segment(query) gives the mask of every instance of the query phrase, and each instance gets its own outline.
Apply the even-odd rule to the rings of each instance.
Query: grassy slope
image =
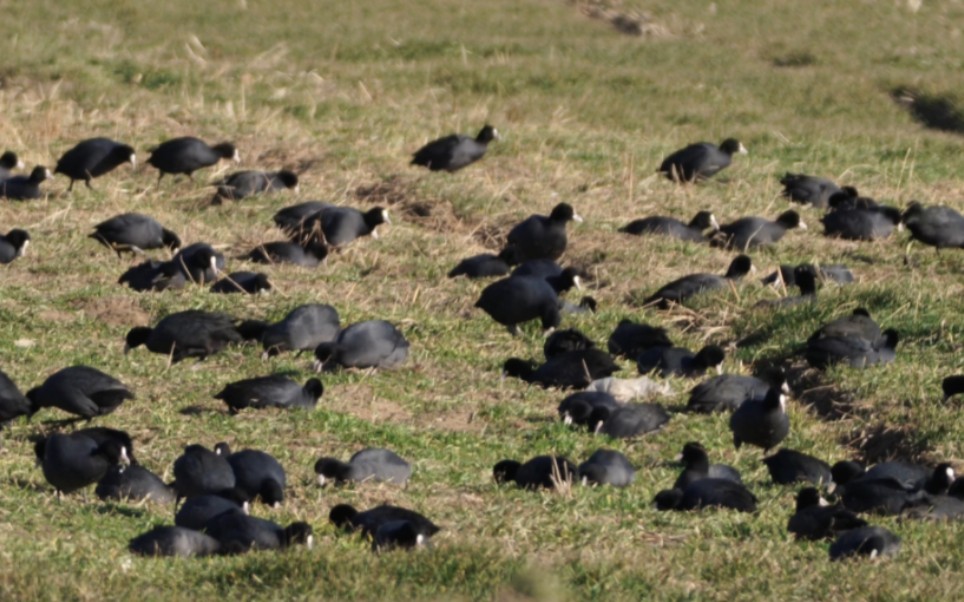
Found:
[[[860,273],[859,286],[827,290],[818,305],[772,314],[749,307],[774,294],[752,285],[700,305],[696,313],[660,314],[626,305],[626,298],[685,272],[725,270],[729,254],[660,240],[628,240],[614,230],[628,219],[658,211],[685,216],[707,207],[723,219],[782,211],[775,176],[789,169],[832,176],[886,201],[961,204],[960,136],[924,130],[887,96],[896,85],[964,98],[959,72],[960,3],[928,3],[915,15],[896,3],[758,1],[750,3],[652,2],[646,8],[675,35],[654,41],[624,37],[559,1],[300,3],[192,3],[176,0],[164,3],[13,3],[0,23],[0,50],[6,58],[0,91],[0,138],[29,162],[51,164],[71,143],[91,135],[112,135],[144,149],[166,137],[189,133],[236,140],[248,165],[305,169],[301,196],[357,204],[355,189],[382,182],[393,192],[395,222],[379,241],[363,241],[316,272],[280,267],[269,269],[279,293],[255,299],[213,297],[200,290],[140,296],[113,284],[126,266],[85,239],[90,226],[122,210],[148,210],[187,239],[226,244],[230,255],[277,236],[269,218],[290,196],[204,209],[210,190],[171,181],[156,190],[150,170],[127,168],[67,197],[57,179],[46,202],[0,205],[0,227],[27,226],[35,239],[29,256],[4,269],[0,305],[0,366],[26,390],[61,366],[85,361],[133,385],[139,397],[103,422],[133,432],[142,462],[169,477],[171,461],[188,441],[258,447],[277,455],[290,470],[290,502],[272,518],[311,520],[322,540],[315,550],[188,562],[129,560],[124,548],[129,537],[170,519],[168,508],[114,506],[56,499],[33,464],[27,436],[58,415],[49,411],[4,433],[0,464],[0,591],[5,599],[139,595],[147,598],[281,595],[331,598],[535,596],[544,598],[737,597],[947,597],[961,588],[960,526],[883,522],[904,536],[904,552],[888,564],[827,564],[825,544],[793,544],[783,532],[794,491],[771,485],[755,450],[731,450],[725,417],[677,416],[663,434],[631,442],[599,442],[550,420],[561,395],[498,380],[498,367],[508,355],[538,355],[542,343],[534,331],[515,341],[471,307],[482,285],[443,278],[458,257],[484,250],[511,221],[565,199],[588,219],[574,231],[567,259],[590,270],[603,308],[597,316],[568,321],[601,341],[623,316],[671,325],[682,342],[729,341],[763,329],[773,334],[767,342],[740,350],[727,368],[788,352],[823,320],[861,304],[906,335],[897,363],[885,370],[830,372],[830,380],[849,395],[841,420],[823,421],[815,409],[794,402],[789,445],[834,460],[881,448],[958,461],[964,427],[954,407],[940,405],[937,384],[945,373],[961,370],[963,256],[915,250],[916,270],[903,266],[903,240],[863,246],[825,240],[814,230],[791,233],[778,250],[754,257],[762,269],[796,260],[846,261]],[[263,365],[251,349],[233,350],[194,367],[184,364],[166,372],[159,356],[119,353],[127,328],[191,306],[276,318],[309,299],[330,302],[350,321],[378,316],[402,323],[414,346],[412,366],[393,374],[333,374],[316,413],[226,415],[210,397],[226,382],[279,369],[308,377],[306,358],[282,357]],[[705,441],[716,460],[738,465],[763,503],[757,516],[658,514],[648,500],[676,474],[668,460],[690,438]],[[626,491],[575,489],[567,494],[533,494],[494,487],[488,472],[496,459],[556,451],[581,460],[601,444],[623,450],[641,467],[637,484]],[[326,527],[329,506],[344,501],[361,506],[386,500],[418,508],[446,527],[433,550],[373,558],[363,545]],[[373,486],[323,491],[312,485],[311,464],[321,454],[345,455],[364,445],[387,445],[416,462],[416,479],[404,490]],[[753,152],[707,186],[678,189],[650,174],[663,155],[686,142],[737,135]],[[454,176],[432,176],[405,167],[406,155],[429,138],[454,130],[473,131],[488,120],[506,135],[482,164]],[[690,383],[677,381],[671,405],[681,404]],[[809,54],[812,65],[774,67]]]

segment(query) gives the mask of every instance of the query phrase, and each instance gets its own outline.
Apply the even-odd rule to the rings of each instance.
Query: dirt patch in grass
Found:
[[[609,24],[618,32],[629,36],[661,38],[670,36],[670,32],[668,28],[654,21],[652,16],[640,10],[627,6],[619,0],[569,0],[570,4],[575,5],[580,12],[591,19],[602,21]]]
[[[908,110],[913,118],[926,127],[942,131],[960,134],[964,134],[964,111],[958,103],[950,97],[926,94],[907,88],[898,88],[891,91],[891,96],[896,103]]]
[[[118,326],[129,326],[148,325],[150,321],[150,314],[139,307],[136,300],[128,297],[118,296],[111,296],[91,299],[79,300],[71,304],[87,318],[102,323]]]
[[[899,459],[912,460],[919,457],[928,451],[921,438],[916,436],[914,431],[909,428],[896,428],[877,424],[853,430],[843,443],[857,450],[864,461],[869,464],[873,464],[888,460]]]

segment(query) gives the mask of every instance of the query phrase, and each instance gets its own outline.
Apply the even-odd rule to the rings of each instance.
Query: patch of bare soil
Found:
[[[670,32],[668,28],[656,22],[652,16],[640,10],[626,6],[621,0],[568,0],[583,14],[592,19],[604,21],[613,27],[617,32],[627,35],[639,37],[653,37],[658,38],[670,36]]]
[[[466,225],[455,213],[452,203],[446,200],[419,198],[411,189],[409,184],[396,174],[373,184],[360,186],[353,192],[356,198],[370,204],[390,208],[401,216],[405,221],[416,224],[431,231],[448,233],[466,230]]]
[[[72,304],[87,318],[115,326],[130,326],[147,325],[151,322],[149,314],[139,307],[136,300],[128,297],[120,296],[110,296],[91,299],[79,300]]]

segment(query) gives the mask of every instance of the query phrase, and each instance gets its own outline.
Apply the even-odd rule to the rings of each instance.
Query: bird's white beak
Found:
[[[585,220],[578,214],[573,213],[573,221],[578,222],[576,223],[581,223]]]
[[[136,158],[136,154],[132,153],[129,158],[129,160],[132,166],[132,169],[136,167],[137,163]]]
[[[238,150],[236,148],[235,151],[232,157],[232,159],[235,163],[240,164],[241,162],[241,158]]]
[[[215,274],[219,274],[219,270],[217,266],[217,259],[216,257],[212,257],[210,261],[210,266],[212,270]]]
[[[392,223],[389,216],[388,210],[383,210],[382,213],[382,217],[385,223],[390,224]]]
[[[713,230],[718,232],[720,229],[720,225],[715,216],[711,214],[710,218],[711,228],[712,226]]]
[[[130,459],[127,452],[126,446],[122,446],[120,454],[120,463],[123,465],[128,466],[131,464]]]
[[[576,275],[573,279],[574,286],[578,289],[576,290],[582,290],[581,279],[577,276]]]
[[[573,420],[571,416],[567,411],[563,416],[563,424],[567,426],[571,425],[573,422]]]
[[[324,367],[324,363],[319,360],[316,359],[313,364],[313,368],[316,373],[321,373]]]
[[[807,230],[808,228],[806,224],[806,223],[801,220],[798,225],[798,228],[802,230]]]
[[[306,540],[306,547],[308,550],[312,550],[313,548],[314,543],[314,539],[313,535],[309,535]]]
[[[748,154],[748,151],[746,147],[741,143],[740,142],[739,147],[737,152],[740,154]]]
[[[26,255],[28,248],[30,244],[30,240],[29,239],[24,241],[19,251],[19,254],[21,257]]]
[[[15,169],[24,169],[26,165],[22,159],[18,158],[17,163],[15,166]]]
[[[377,227],[372,229],[371,236],[374,239],[379,239],[379,235],[377,231]]]
[[[327,481],[326,477],[322,474],[318,474],[317,477],[317,482],[319,486],[324,487],[326,486],[327,482]]]

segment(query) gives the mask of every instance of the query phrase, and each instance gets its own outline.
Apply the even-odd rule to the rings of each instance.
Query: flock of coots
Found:
[[[451,270],[449,277],[499,278],[481,289],[476,307],[514,334],[535,319],[547,333],[543,359],[507,358],[503,374],[545,387],[571,391],[557,407],[562,421],[591,435],[631,439],[660,431],[674,416],[651,398],[668,392],[663,378],[701,379],[710,369],[719,373],[691,387],[686,412],[728,412],[734,447],[753,446],[771,454],[761,458],[777,485],[803,484],[787,529],[800,539],[834,539],[829,557],[894,554],[901,540],[887,530],[869,525],[857,514],[900,514],[909,518],[964,518],[964,484],[947,464],[931,467],[887,461],[867,469],[851,460],[830,464],[792,449],[777,449],[791,430],[786,372],[778,366],[757,377],[720,373],[726,351],[714,343],[695,351],[674,345],[667,329],[626,319],[615,326],[604,350],[578,330],[557,330],[567,314],[593,312],[598,304],[589,296],[574,304],[564,298],[569,289],[581,287],[579,270],[558,264],[568,247],[568,223],[582,221],[571,205],[562,202],[547,215],[533,214],[507,230],[501,252],[466,258]],[[146,555],[205,556],[312,544],[312,526],[302,521],[285,526],[250,515],[252,501],[275,507],[284,503],[287,477],[281,462],[262,451],[190,443],[172,464],[173,482],[167,483],[135,460],[133,438],[123,431],[88,425],[84,428],[35,436],[34,452],[46,481],[64,495],[94,485],[98,498],[175,504],[174,524],[160,526],[131,540],[130,551]],[[232,345],[259,345],[265,359],[287,352],[313,352],[316,371],[398,368],[409,358],[409,341],[395,325],[377,318],[343,326],[334,306],[307,303],[275,323],[192,309],[169,313],[150,326],[135,326],[127,332],[125,352],[142,346],[173,364],[192,358],[202,360]],[[91,238],[118,254],[168,250],[170,260],[145,259],[122,274],[118,282],[142,293],[204,284],[214,293],[253,294],[273,288],[264,273],[225,270],[228,259],[205,241],[189,244],[148,215],[127,212],[95,225]],[[723,224],[705,210],[686,222],[664,215],[637,219],[619,229],[625,234],[670,236],[694,244],[707,243],[739,252],[724,274],[685,274],[647,295],[644,304],[666,310],[719,290],[737,287],[754,266],[748,252],[778,244],[789,230],[806,228],[797,211],[787,210],[772,220],[748,215]],[[787,199],[822,209],[826,235],[874,241],[905,225],[915,240],[937,248],[964,247],[964,218],[952,209],[911,204],[903,213],[822,178],[790,173],[781,180]],[[236,259],[264,264],[288,263],[313,269],[334,251],[365,237],[378,238],[377,227],[391,222],[381,206],[365,211],[311,200],[279,210],[273,219],[286,238],[262,243]],[[50,407],[88,422],[111,413],[135,395],[127,385],[92,366],[79,365],[60,368],[24,395],[6,374],[0,371],[0,425]],[[695,441],[683,447],[679,477],[652,501],[659,510],[698,510],[711,507],[757,512],[757,499],[733,467],[710,463],[710,450]],[[543,455],[524,461],[504,459],[493,466],[494,481],[529,489],[555,489],[573,485],[630,487],[637,469],[623,453],[601,447],[578,465],[562,456]],[[803,343],[799,356],[818,370],[837,364],[863,369],[895,360],[900,324],[882,330],[865,309],[858,309],[821,327]],[[363,533],[375,550],[417,547],[440,529],[414,510],[385,505],[363,511],[339,504],[331,509],[329,519],[338,528]],[[244,377],[211,394],[233,414],[264,409],[312,409],[326,390],[317,376],[301,383],[282,374]],[[376,482],[403,485],[414,475],[410,464],[389,449],[367,448],[345,460],[323,456],[313,466],[319,485]],[[137,164],[133,147],[105,138],[91,138],[63,153],[54,172],[87,185],[125,163]],[[224,159],[239,160],[238,150],[229,142],[211,146],[196,137],[168,140],[153,149],[147,163],[163,175],[191,175]],[[667,156],[657,171],[681,185],[710,178],[730,165],[732,156],[747,149],[729,138],[719,145],[696,143]],[[488,124],[475,136],[450,135],[415,151],[411,164],[453,173],[481,159],[498,133]],[[215,204],[299,186],[296,173],[248,171],[234,173],[216,182]],[[768,305],[777,308],[814,299],[819,283],[854,281],[845,265],[783,266],[768,280],[799,287],[802,294]],[[14,152],[0,156],[0,196],[21,201],[39,198],[49,170],[38,165],[28,177],[12,173],[22,166]],[[25,253],[31,235],[16,227],[0,238],[0,263],[9,264]],[[964,376],[943,381],[945,399],[964,392]],[[634,361],[639,378],[617,378],[620,357]],[[837,501],[826,506],[820,488]]]

